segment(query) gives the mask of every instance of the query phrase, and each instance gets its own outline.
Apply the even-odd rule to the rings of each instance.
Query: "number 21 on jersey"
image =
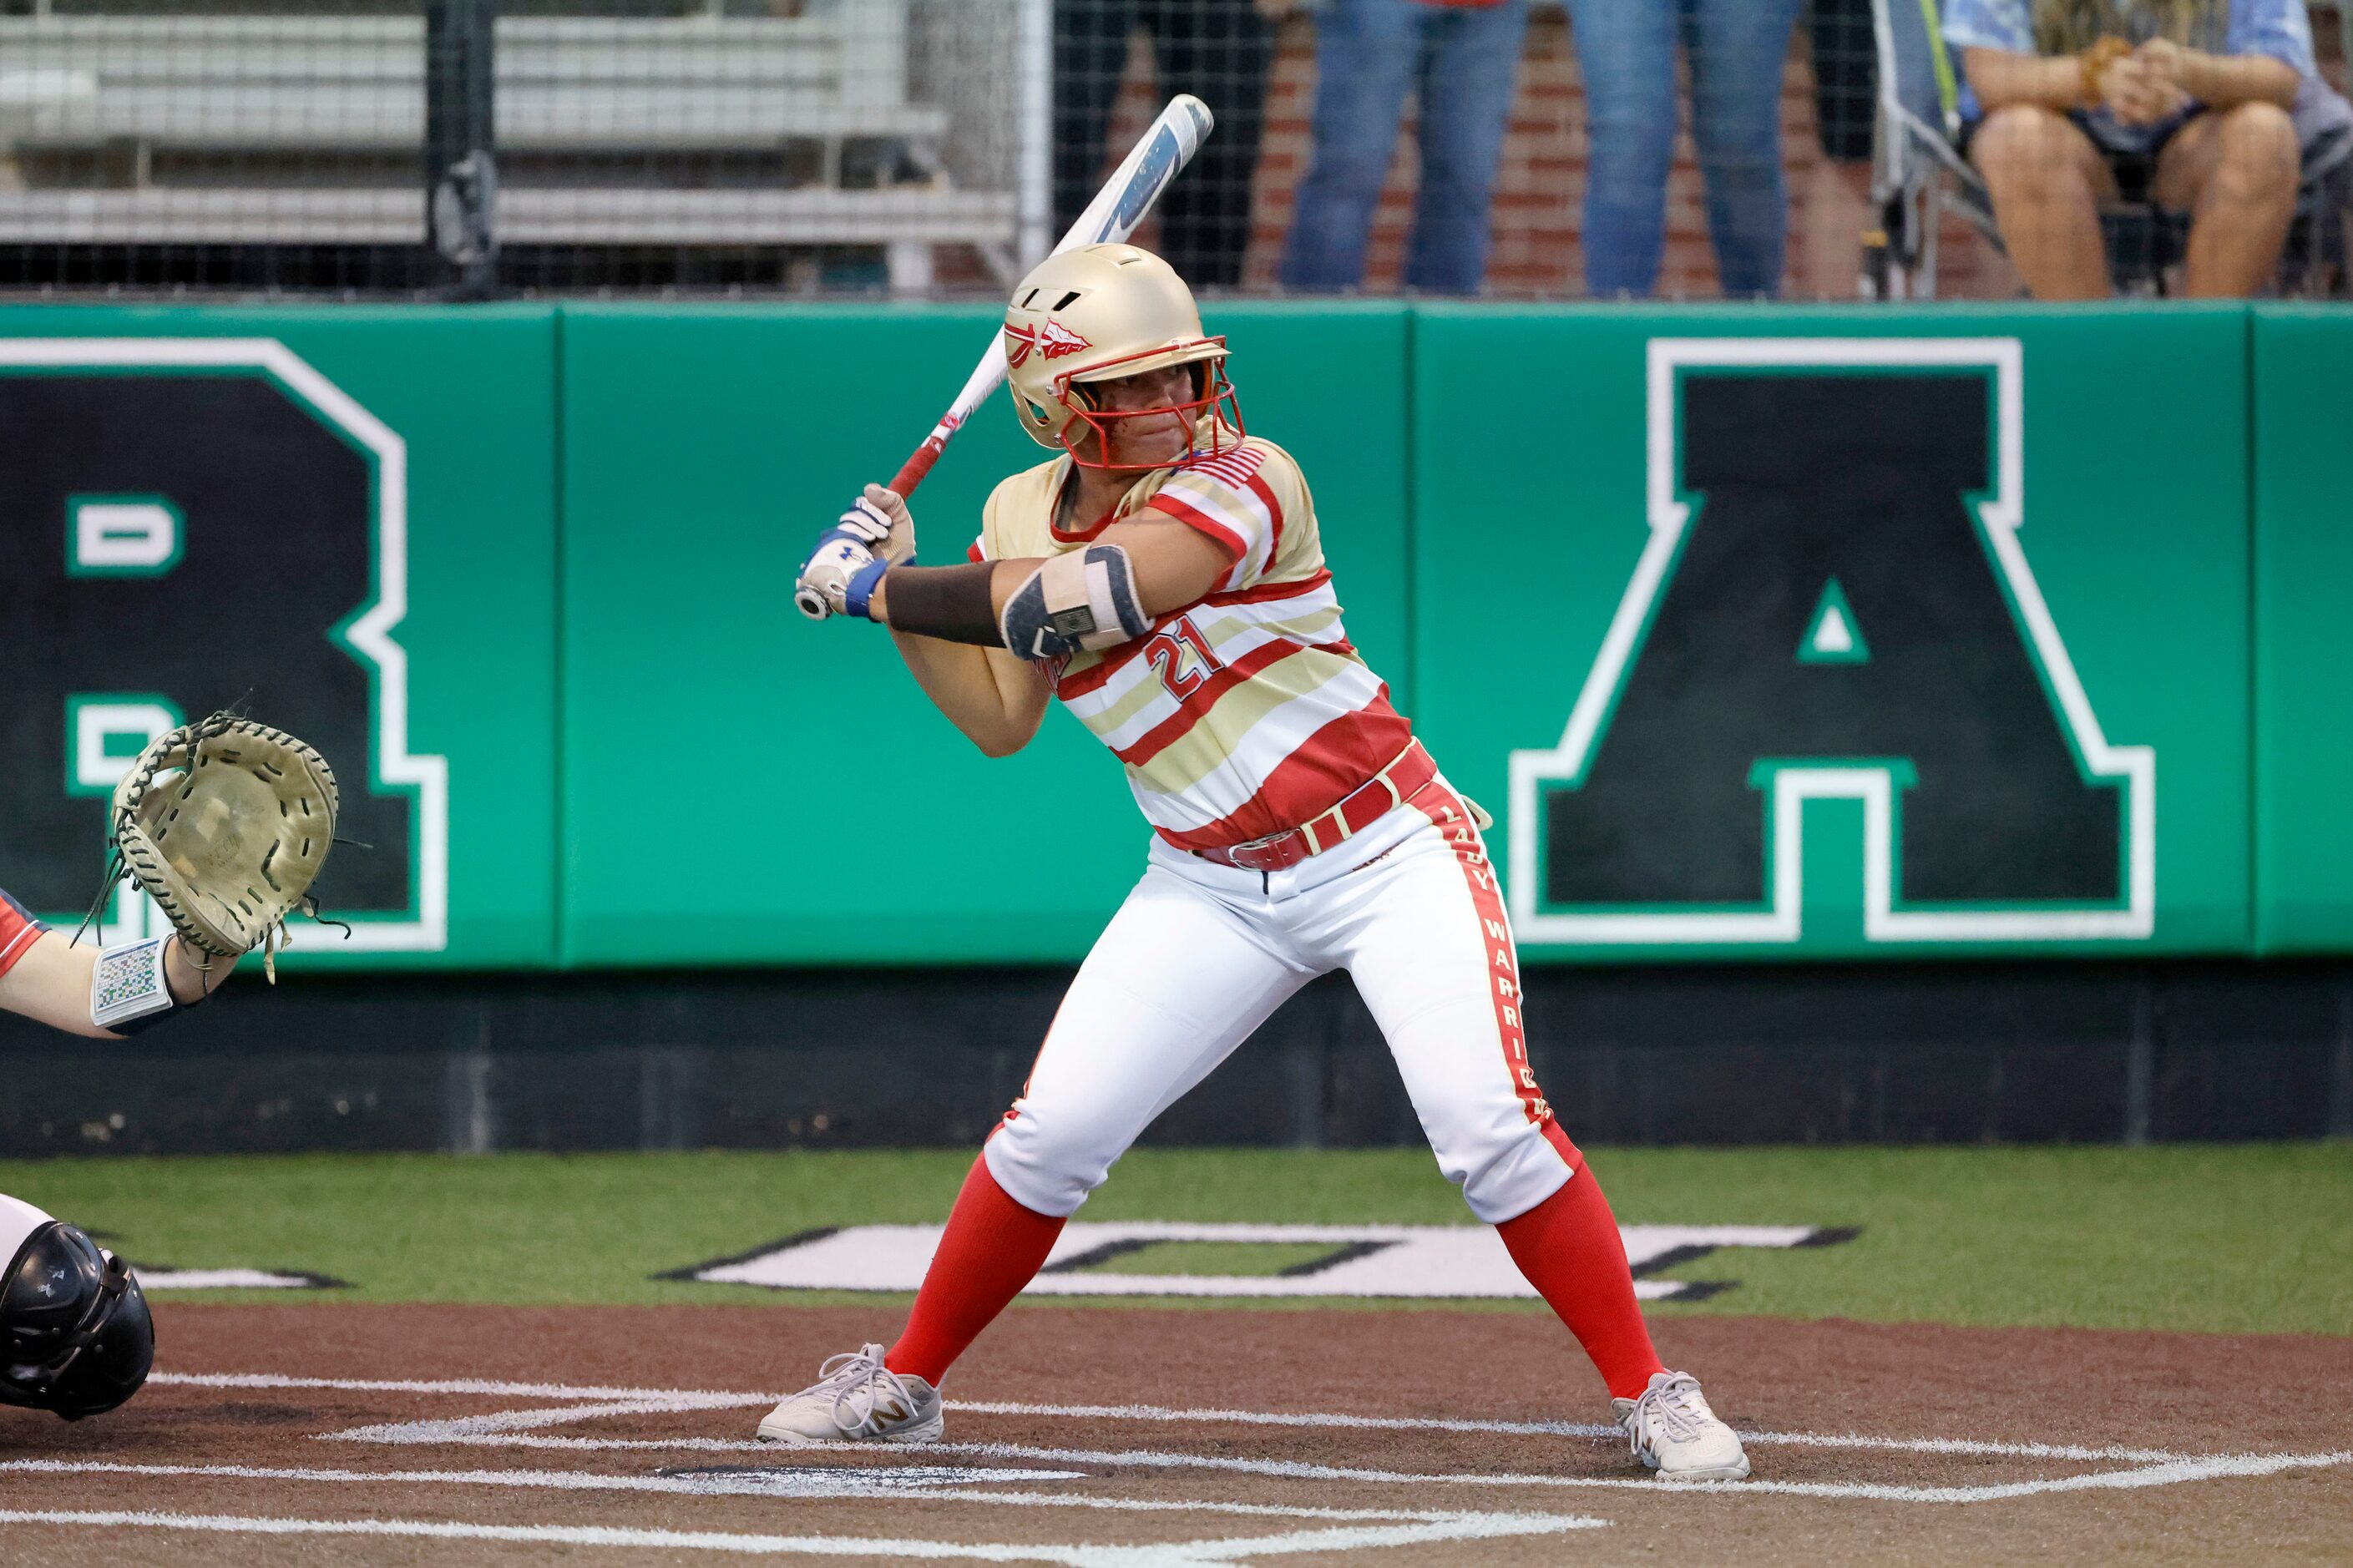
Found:
[[[1188,619],[1182,617],[1154,635],[1145,643],[1145,656],[1171,694],[1181,703],[1200,689],[1223,666]]]

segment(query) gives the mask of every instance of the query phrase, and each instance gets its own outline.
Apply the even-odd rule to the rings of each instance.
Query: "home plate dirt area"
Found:
[[[0,1562],[79,1563],[693,1563],[750,1557],[1104,1564],[1553,1563],[1590,1560],[1882,1561],[2353,1561],[2353,1340],[1674,1318],[1655,1324],[1664,1355],[1704,1374],[1718,1410],[1746,1434],[1757,1479],[1732,1487],[1666,1487],[1630,1465],[1592,1374],[1548,1318],[1505,1313],[1017,1309],[983,1340],[951,1380],[947,1440],[928,1448],[773,1449],[750,1440],[764,1408],[833,1352],[887,1336],[902,1309],[212,1306],[164,1304],[158,1375],[128,1408],[77,1426],[22,1411],[0,1411]]]

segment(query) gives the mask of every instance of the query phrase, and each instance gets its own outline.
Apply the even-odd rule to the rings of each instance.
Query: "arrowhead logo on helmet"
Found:
[[[1048,360],[1063,357],[1092,347],[1090,341],[1059,323],[1050,320],[1034,328],[1008,323],[1005,328],[1008,368],[1018,368],[1026,363],[1033,350]]]
[[[1043,357],[1051,360],[1085,350],[1092,346],[1090,341],[1059,323],[1050,320],[1041,324],[1036,334],[1037,347]]]

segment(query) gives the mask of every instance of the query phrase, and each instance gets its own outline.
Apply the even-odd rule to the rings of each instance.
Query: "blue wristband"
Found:
[[[847,614],[862,618],[871,618],[869,613],[869,602],[873,590],[892,563],[878,558],[849,580],[844,590],[844,607]]]

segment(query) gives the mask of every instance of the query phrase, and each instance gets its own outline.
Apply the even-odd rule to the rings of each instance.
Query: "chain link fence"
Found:
[[[996,294],[1050,244],[1163,100],[1187,90],[1209,102],[1219,128],[1141,237],[1206,289],[1582,297],[2014,297],[2025,289],[2167,293],[2191,287],[2190,222],[2204,186],[2165,163],[2213,141],[2221,115],[2167,129],[2176,150],[2109,148],[2100,97],[2120,51],[2176,35],[2225,55],[2249,38],[2230,18],[2269,17],[2274,57],[2301,0],[0,0],[0,291],[17,296],[187,292],[475,298],[527,293]],[[2292,225],[2257,287],[2342,293],[2353,115],[2342,102],[2344,12],[2313,7],[2293,111]],[[2014,24],[2049,104],[2043,139],[1985,138],[1968,65],[1989,30]],[[2073,171],[2091,184],[2077,207],[2052,193]]]

